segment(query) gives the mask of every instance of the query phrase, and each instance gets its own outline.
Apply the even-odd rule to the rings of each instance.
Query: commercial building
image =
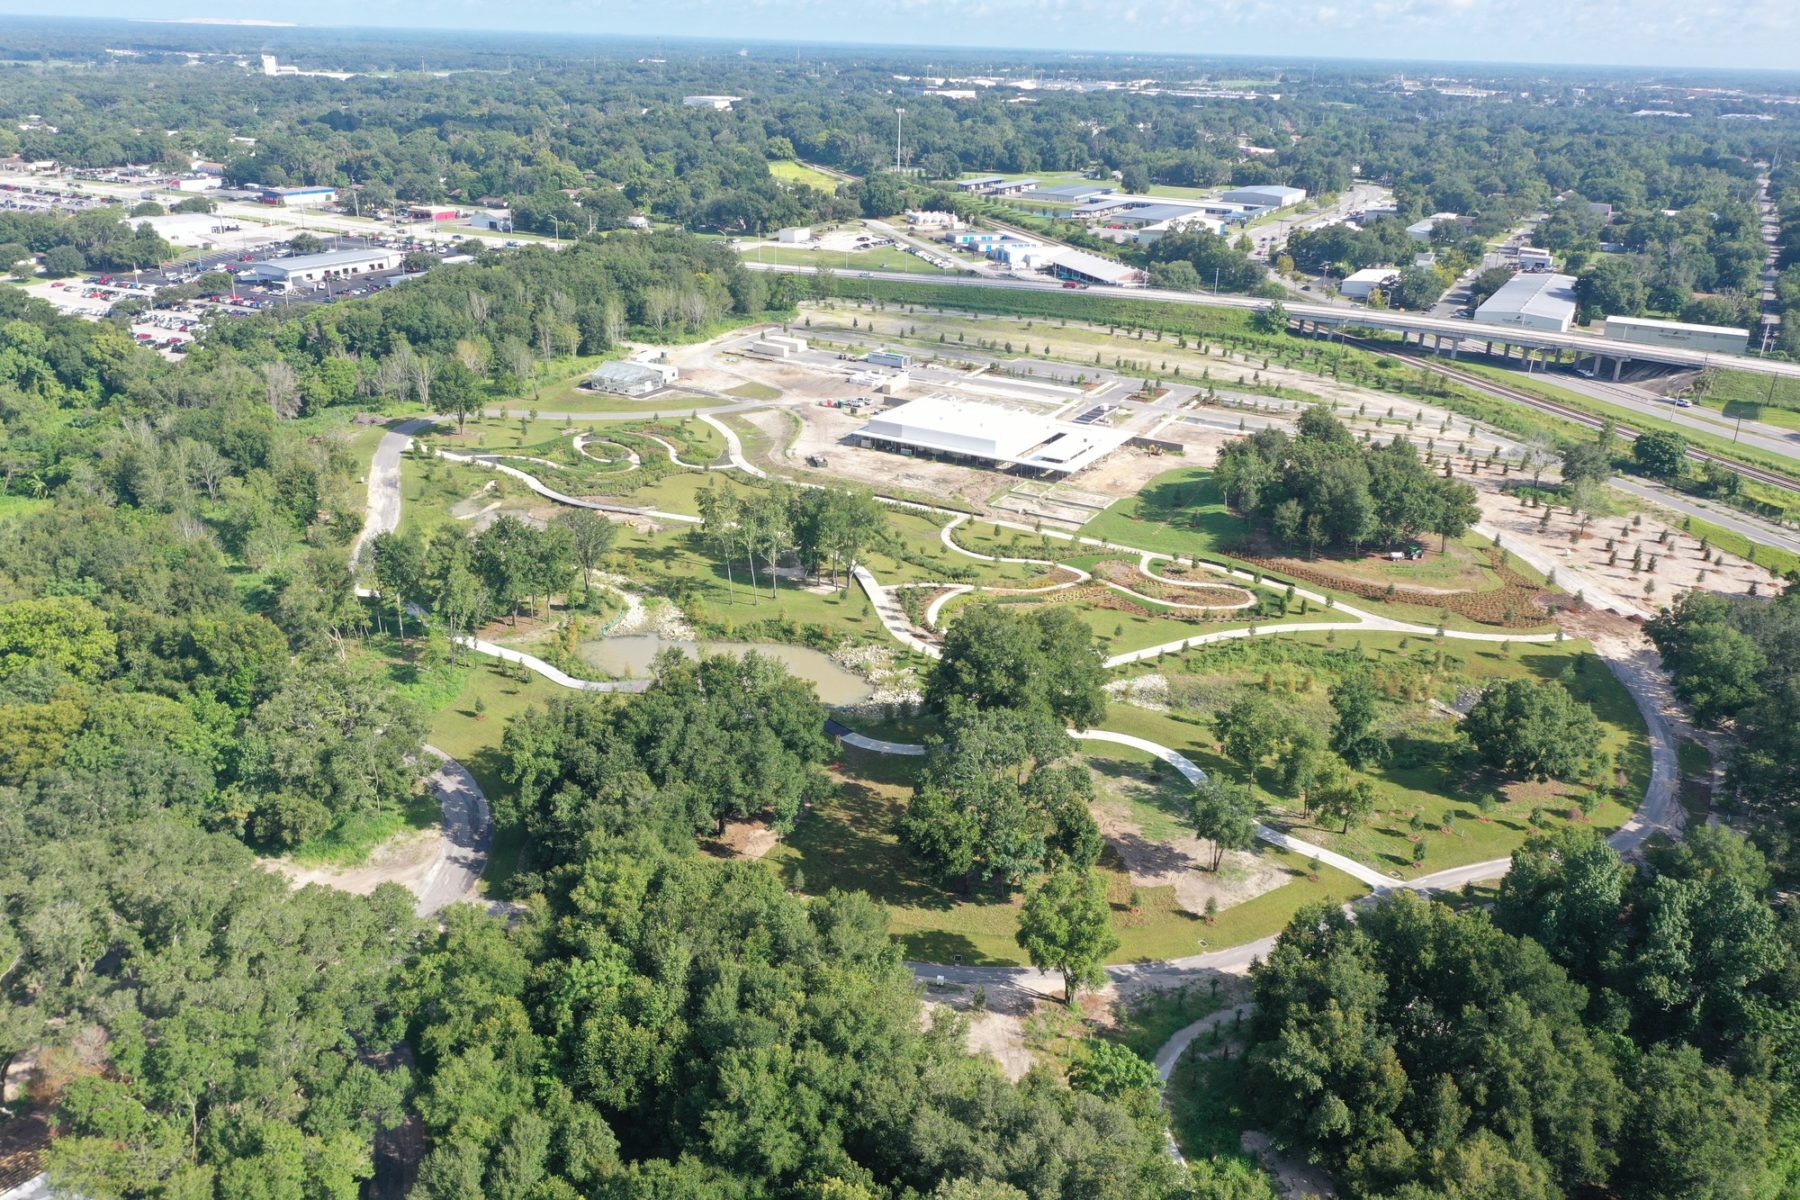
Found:
[[[1147,273],[1137,268],[1079,250],[1047,247],[1037,264],[1038,269],[1047,271],[1056,278],[1081,284],[1120,287],[1144,287],[1148,281]]]
[[[939,395],[904,403],[872,418],[853,438],[859,445],[911,455],[924,455],[1009,469],[1016,469],[1068,476],[1092,464],[1130,440],[1129,432],[1053,420],[1020,410]]]
[[[1399,273],[1394,267],[1372,267],[1359,270],[1345,278],[1339,286],[1340,295],[1354,300],[1367,301],[1373,292],[1390,288],[1399,280]]]
[[[1462,222],[1460,214],[1442,212],[1423,219],[1408,226],[1405,232],[1413,240],[1429,242],[1437,225],[1449,222]]]
[[[467,223],[470,228],[494,232],[509,233],[515,231],[512,215],[508,208],[473,212],[469,217]]]
[[[456,219],[462,215],[457,209],[448,207],[420,206],[414,206],[408,208],[407,215],[408,220],[418,222],[426,221],[439,222],[448,222]]]
[[[960,191],[971,193],[985,193],[994,187],[1005,182],[1002,176],[995,175],[986,175],[967,178],[956,181],[954,186]]]
[[[1220,199],[1228,202],[1276,209],[1288,207],[1302,202],[1307,196],[1306,189],[1280,185],[1259,185],[1234,189],[1223,193]]]
[[[1746,353],[1749,334],[1747,329],[1617,316],[1607,316],[1603,335],[1610,340],[1640,344],[1678,347],[1707,352],[1739,354]]]
[[[1521,271],[1546,272],[1553,269],[1553,262],[1551,252],[1545,249],[1530,247],[1519,247],[1517,259]]]
[[[206,249],[223,243],[230,234],[242,232],[242,226],[236,219],[213,214],[172,213],[151,217],[125,218],[125,223],[133,229],[146,224],[163,239],[175,245],[190,248]]]
[[[1115,188],[1103,184],[1093,183],[1059,185],[1048,187],[1035,187],[1022,198],[1029,200],[1041,199],[1057,203],[1077,203],[1113,193]]]
[[[788,227],[779,230],[777,236],[778,244],[803,244],[812,241],[812,230],[807,227]]]
[[[1040,181],[1032,177],[1012,180],[1003,180],[988,189],[989,194],[1000,196],[1014,196],[1033,191]]]
[[[588,385],[591,389],[632,397],[639,397],[651,394],[673,383],[680,376],[676,367],[663,363],[614,361],[601,364],[590,375]]]
[[[1575,278],[1560,274],[1519,274],[1505,284],[1476,309],[1473,318],[1476,323],[1562,333],[1567,332],[1576,312]]]
[[[931,210],[908,210],[905,214],[908,225],[921,229],[934,229],[953,230],[961,228],[962,221],[955,213]]]
[[[911,356],[901,352],[881,350],[869,352],[863,360],[872,365],[883,366],[903,370],[909,369],[912,362]]]
[[[273,284],[284,290],[395,269],[400,265],[403,255],[393,250],[372,248],[330,252],[257,262],[244,267],[237,275],[240,281]]]
[[[697,95],[683,97],[683,106],[691,108],[702,108],[717,111],[729,111],[733,103],[743,98],[737,96],[719,95]]]
[[[336,202],[337,193],[335,188],[318,186],[314,187],[298,187],[264,188],[259,196],[260,202],[281,207],[313,207],[330,205]]]

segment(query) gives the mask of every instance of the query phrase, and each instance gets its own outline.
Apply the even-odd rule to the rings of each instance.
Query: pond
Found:
[[[833,662],[827,654],[810,648],[783,644],[718,641],[697,642],[667,639],[655,634],[640,634],[590,640],[579,645],[580,656],[611,677],[645,677],[654,659],[663,649],[676,648],[693,657],[702,649],[708,654],[730,653],[739,654],[752,650],[782,663],[795,678],[814,683],[821,702],[832,706],[859,703],[873,694],[869,682]]]

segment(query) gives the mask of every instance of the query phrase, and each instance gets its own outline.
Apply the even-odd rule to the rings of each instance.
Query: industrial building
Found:
[[[590,374],[588,385],[591,389],[632,397],[642,397],[658,391],[672,383],[679,377],[678,368],[666,363],[613,361],[601,364]]]
[[[1121,287],[1144,287],[1148,281],[1147,273],[1140,269],[1079,250],[1056,247],[1047,247],[1036,263],[1038,269],[1048,271],[1056,278],[1081,284]]]
[[[787,227],[779,230],[777,234],[777,240],[779,244],[795,245],[809,243],[812,239],[812,230],[808,227]]]
[[[958,190],[971,193],[984,193],[995,186],[1005,182],[1002,176],[995,175],[986,175],[967,178],[956,181],[955,185]]]
[[[770,333],[744,347],[744,352],[764,357],[785,360],[803,353],[807,348],[807,343],[804,338]]]
[[[252,263],[239,271],[237,277],[244,282],[267,283],[286,290],[301,286],[391,270],[401,265],[402,254],[384,248],[334,251]]]
[[[912,361],[911,356],[901,352],[881,350],[868,352],[864,360],[870,364],[904,370],[910,369]]]
[[[294,187],[264,188],[258,196],[261,203],[282,207],[314,207],[331,205],[337,201],[337,191],[334,187],[314,186],[310,187]]]
[[[214,247],[225,241],[228,235],[243,232],[239,220],[210,213],[171,213],[152,217],[124,218],[125,223],[133,229],[146,224],[164,240],[181,247],[203,249]]]
[[[515,230],[511,211],[505,208],[497,210],[477,211],[469,216],[467,223],[470,228],[494,232],[509,233]]]
[[[1567,332],[1576,312],[1575,278],[1561,274],[1519,274],[1505,284],[1476,309],[1473,318],[1476,323],[1563,333]]]
[[[1554,265],[1550,251],[1546,249],[1521,246],[1518,251],[1517,260],[1521,270],[1531,272],[1544,272],[1551,271]]]
[[[1023,411],[940,395],[907,402],[874,417],[853,438],[858,445],[911,455],[917,454],[1010,469],[1069,475],[1084,469],[1127,442],[1130,433],[1097,426],[1057,421]]]
[[[1608,315],[1605,321],[1604,337],[1615,341],[1662,346],[1672,346],[1707,352],[1741,354],[1747,353],[1749,333],[1746,329]]]
[[[718,95],[697,95],[683,97],[683,107],[708,109],[716,111],[730,111],[734,102],[743,98],[738,96]]]
[[[961,219],[954,213],[932,210],[908,210],[905,215],[908,224],[919,229],[942,229],[953,230],[961,228]]]
[[[1405,231],[1409,238],[1423,242],[1430,242],[1435,229],[1439,224],[1449,222],[1462,222],[1460,214],[1441,212],[1422,219],[1408,226]]]
[[[1032,191],[1038,186],[1039,180],[1032,177],[1012,180],[1003,180],[987,189],[989,194],[999,196],[1014,196]]]
[[[1223,193],[1220,199],[1228,202],[1275,209],[1293,206],[1305,200],[1307,193],[1305,189],[1281,185],[1259,185],[1239,188]]]
[[[1077,203],[1113,193],[1115,189],[1110,186],[1094,183],[1057,185],[1049,187],[1036,187],[1022,198],[1029,200],[1041,199],[1056,203]]]
[[[1347,298],[1366,302],[1375,291],[1391,288],[1399,280],[1399,273],[1394,267],[1372,267],[1359,270],[1346,277],[1339,286],[1339,293]]]

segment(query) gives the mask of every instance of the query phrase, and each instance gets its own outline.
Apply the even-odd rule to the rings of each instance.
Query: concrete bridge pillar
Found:
[[[1614,359],[1612,379],[1616,382],[1620,379],[1624,361],[1623,357]]]

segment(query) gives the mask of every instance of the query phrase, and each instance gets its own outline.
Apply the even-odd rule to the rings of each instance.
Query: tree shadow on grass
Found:
[[[990,956],[979,950],[973,941],[963,934],[941,930],[911,932],[898,935],[906,958],[913,961],[950,966],[965,965],[1017,965]]]

